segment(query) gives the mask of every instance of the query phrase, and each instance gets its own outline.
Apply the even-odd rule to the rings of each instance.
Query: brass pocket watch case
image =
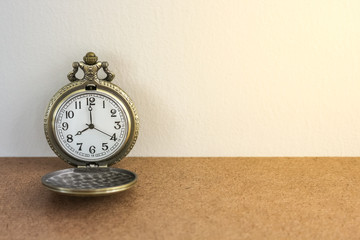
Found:
[[[92,196],[105,195],[123,191],[133,186],[137,180],[136,174],[128,170],[113,168],[108,167],[123,159],[130,151],[136,142],[139,129],[139,119],[134,104],[127,94],[116,85],[111,83],[115,76],[108,68],[108,62],[100,62],[94,53],[90,52],[83,58],[85,62],[73,62],[73,70],[67,75],[70,82],[58,91],[49,102],[44,119],[44,129],[46,138],[52,150],[63,160],[76,168],[61,170],[49,173],[42,177],[42,182],[44,186],[51,190],[59,193],[77,196]],[[75,75],[80,67],[84,72],[84,78],[78,79]],[[102,68],[107,76],[103,79],[99,79],[97,73]]]

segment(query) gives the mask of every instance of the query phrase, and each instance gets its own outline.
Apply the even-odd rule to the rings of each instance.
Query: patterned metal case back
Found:
[[[48,188],[54,191],[71,195],[103,195],[117,192],[125,190],[131,187],[136,182],[137,178],[135,174],[127,170],[115,168],[100,168],[73,168],[56,171],[43,176],[42,183]]]

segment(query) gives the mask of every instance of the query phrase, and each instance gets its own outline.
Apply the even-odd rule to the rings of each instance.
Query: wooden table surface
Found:
[[[106,197],[84,198],[65,196],[51,192],[42,186],[41,177],[47,173],[70,167],[58,158],[0,158],[1,167],[0,196],[0,239],[360,239],[360,158],[126,158],[113,167],[123,168],[136,172],[138,176],[138,183],[130,190]]]

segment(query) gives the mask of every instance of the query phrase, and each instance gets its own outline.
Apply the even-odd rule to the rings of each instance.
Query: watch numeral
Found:
[[[90,146],[89,151],[92,155],[93,154],[97,151],[94,150],[96,149],[95,146]]]
[[[112,109],[110,110],[111,116],[112,117],[116,117],[116,111],[117,113],[116,109]]]
[[[103,101],[103,108],[105,108],[105,101]]]
[[[89,106],[95,105],[95,98],[93,97],[89,97],[91,98],[87,98],[87,104],[88,106],[91,105]]]
[[[108,146],[107,144],[109,143],[102,143],[102,150],[106,151],[109,147]]]
[[[62,125],[62,130],[66,131],[66,129],[67,131],[69,126],[67,122],[63,122]]]
[[[75,109],[81,109],[81,101],[78,102],[77,100],[75,103]]]
[[[77,143],[78,146],[79,144],[79,149],[77,150],[82,151],[82,147],[83,143]]]
[[[116,141],[117,140],[115,132],[111,137],[110,140]]]
[[[113,127],[118,130],[119,129],[121,128],[120,121],[115,121],[116,126]]]
[[[68,136],[67,134],[67,142],[69,143],[73,142],[73,137],[70,133]]]
[[[66,111],[65,113],[66,119],[72,119],[74,116],[74,112],[72,111]]]

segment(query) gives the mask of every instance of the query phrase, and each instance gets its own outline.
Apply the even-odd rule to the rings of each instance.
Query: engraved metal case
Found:
[[[139,121],[135,106],[132,101],[126,93],[116,85],[110,82],[115,76],[108,68],[108,62],[98,62],[95,54],[89,51],[84,58],[84,62],[74,62],[72,71],[68,74],[68,78],[71,82],[59,90],[50,101],[47,108],[44,119],[44,129],[46,138],[52,150],[64,161],[76,167],[75,169],[66,169],[50,173],[42,177],[42,182],[44,186],[53,191],[65,194],[80,196],[91,196],[104,195],[125,190],[133,186],[137,180],[136,174],[124,169],[109,168],[109,166],[114,164],[119,161],[127,155],[133,147],[138,136],[139,126]],[[86,161],[70,155],[63,149],[55,136],[55,117],[62,103],[71,97],[82,92],[103,92],[118,100],[121,104],[125,112],[128,119],[128,132],[124,144],[114,153],[107,158],[97,161]],[[98,79],[97,72],[102,68],[107,76],[103,79]],[[78,79],[75,75],[80,67],[84,72],[84,78]]]

